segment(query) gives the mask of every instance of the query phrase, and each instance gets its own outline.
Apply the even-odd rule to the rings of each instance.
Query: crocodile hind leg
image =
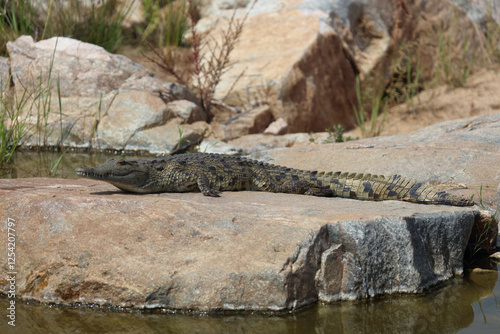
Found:
[[[199,189],[203,195],[207,196],[216,197],[220,197],[220,191],[217,190],[210,187],[209,179],[206,175],[202,173],[198,175],[197,180],[197,184]]]
[[[303,180],[288,180],[281,182],[275,181],[265,169],[259,169],[254,171],[253,179],[253,183],[257,190],[279,193],[285,193],[300,194],[316,196],[329,197],[333,196],[333,193],[329,186],[322,186]]]
[[[320,186],[303,180],[299,180],[295,181],[291,180],[290,181],[286,181],[281,184],[277,184],[274,188],[267,189],[270,191],[284,193],[300,194],[316,196],[327,197],[332,197],[333,193],[330,187]]]

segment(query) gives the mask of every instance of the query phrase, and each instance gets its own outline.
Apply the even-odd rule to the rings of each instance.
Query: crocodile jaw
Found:
[[[105,181],[112,184],[118,188],[128,192],[145,193],[150,193],[152,189],[148,189],[149,171],[147,167],[135,161],[127,161],[123,159],[110,159],[102,165],[95,167],[91,167],[83,166],[76,168],[76,174],[81,177],[97,180]]]

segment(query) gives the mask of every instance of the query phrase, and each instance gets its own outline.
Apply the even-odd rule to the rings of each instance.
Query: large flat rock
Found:
[[[370,138],[342,143],[295,146],[285,149],[263,150],[255,152],[251,156],[269,162],[295,168],[325,171],[337,171],[391,175],[398,174],[439,187],[458,196],[469,198],[473,195],[476,202],[481,202],[486,206],[496,210],[498,200],[497,189],[500,182],[500,113],[442,122],[407,134]],[[259,139],[252,138],[256,147]]]
[[[473,226],[480,216],[478,209],[430,205],[420,205],[397,201],[367,202],[346,199],[252,192],[224,192],[220,198],[205,197],[199,193],[138,195],[124,193],[105,183],[96,181],[34,178],[26,179],[0,180],[0,217],[2,234],[6,236],[8,222],[15,222],[16,256],[15,268],[9,268],[5,252],[1,252],[2,272],[0,280],[0,293],[9,291],[8,272],[15,271],[17,297],[24,300],[34,299],[46,303],[90,303],[128,307],[213,311],[222,310],[286,310],[317,302],[370,297],[388,293],[417,292],[463,272],[463,256]]]

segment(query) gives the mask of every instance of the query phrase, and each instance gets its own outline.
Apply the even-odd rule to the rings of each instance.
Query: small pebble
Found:
[[[500,261],[500,252],[497,252],[492,254],[491,253],[490,258],[491,258],[496,261]]]
[[[480,268],[474,268],[473,270],[472,268],[472,273],[475,274],[482,274],[497,273],[497,270],[486,269]]]

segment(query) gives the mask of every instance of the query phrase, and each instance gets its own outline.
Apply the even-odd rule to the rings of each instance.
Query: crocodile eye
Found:
[[[129,163],[129,162],[123,159],[121,159],[115,162],[117,163],[115,164],[123,166],[124,165],[128,165]]]

